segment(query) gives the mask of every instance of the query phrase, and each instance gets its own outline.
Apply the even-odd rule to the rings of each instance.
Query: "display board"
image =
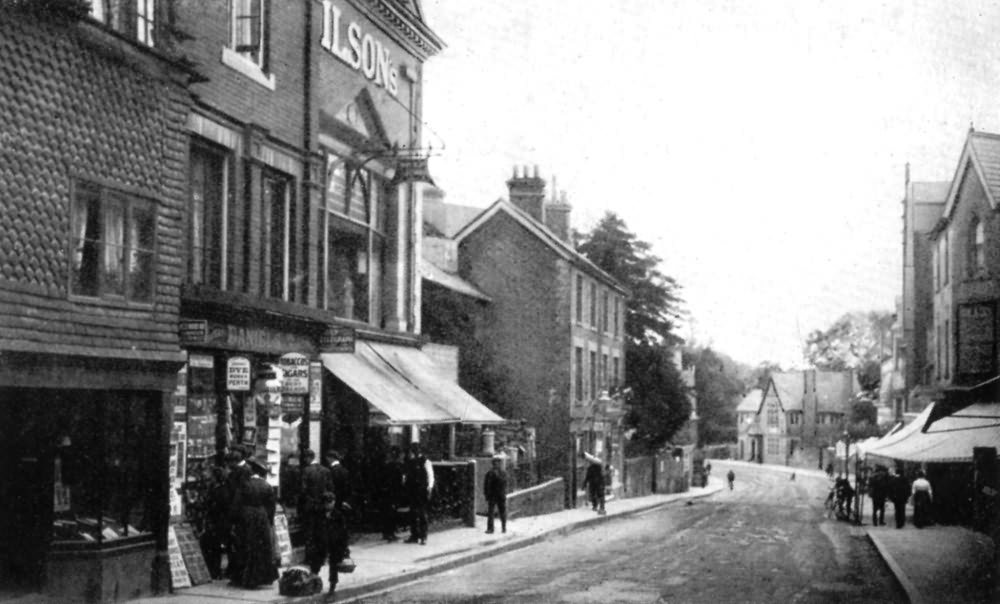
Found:
[[[179,544],[176,532],[174,526],[168,526],[168,554],[170,562],[171,574],[171,585],[173,589],[188,587],[192,585]]]
[[[292,564],[292,547],[287,518],[283,511],[278,511],[275,515],[274,523],[275,533],[277,540],[276,547],[280,556],[280,562],[283,567]]]
[[[211,581],[211,576],[201,551],[200,545],[190,526],[182,524],[171,528],[175,531],[177,541],[189,578],[190,585],[200,585]]]

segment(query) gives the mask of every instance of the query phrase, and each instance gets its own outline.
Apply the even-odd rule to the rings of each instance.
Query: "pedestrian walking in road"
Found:
[[[893,470],[889,480],[889,496],[893,504],[896,528],[901,529],[905,526],[906,516],[906,505],[910,495],[910,487],[907,480],[897,470]]]
[[[872,501],[872,522],[874,526],[885,525],[884,517],[886,501],[889,494],[889,478],[887,470],[884,466],[878,465],[869,481],[869,491]]]
[[[735,474],[734,472],[731,468],[727,473],[727,477],[728,485],[730,490],[733,490],[734,486]]]
[[[593,510],[602,515],[606,514],[605,507],[605,496],[604,473],[601,460],[596,457],[584,452],[583,455],[590,462],[586,472],[583,487],[588,493]]]
[[[484,493],[487,503],[487,534],[494,534],[494,512],[498,512],[502,532],[506,533],[507,514],[506,507],[507,476],[502,467],[502,457],[497,455],[492,458],[492,467],[487,473],[484,480]]]
[[[922,471],[918,471],[917,476],[912,485],[912,495],[914,508],[913,523],[918,529],[931,523],[931,511],[930,507],[933,499],[933,494],[930,482],[926,478]]]
[[[385,462],[382,467],[379,479],[379,489],[378,493],[381,519],[380,519],[382,538],[388,542],[394,542],[400,538],[396,535],[397,523],[397,508],[403,493],[403,470],[402,453],[399,447],[394,446],[389,449]]]
[[[313,450],[307,449],[300,456],[305,467],[302,471],[302,484],[298,506],[305,544],[305,561],[313,575],[319,573],[327,557],[327,547],[326,508],[327,496],[333,494],[333,484],[331,470],[319,463]]]
[[[410,443],[408,459],[404,463],[404,485],[410,509],[411,533],[406,542],[426,545],[428,529],[428,519],[427,514],[430,497],[434,487],[434,473],[432,464],[422,452],[419,443]]]

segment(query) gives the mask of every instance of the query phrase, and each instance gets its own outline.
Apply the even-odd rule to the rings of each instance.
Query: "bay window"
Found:
[[[386,184],[382,177],[369,170],[345,163],[342,159],[332,156],[329,161],[326,205],[327,213],[323,307],[332,311],[337,317],[382,326],[382,305],[385,270],[387,202]]]

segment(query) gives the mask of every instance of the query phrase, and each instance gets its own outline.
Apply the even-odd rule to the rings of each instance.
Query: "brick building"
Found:
[[[1000,188],[1000,135],[970,130],[954,178],[950,186],[941,218],[929,235],[933,251],[933,320],[925,334],[928,343],[931,383],[940,387],[970,386],[996,376],[998,368],[996,327],[997,301],[1000,296],[1000,245],[1000,221],[996,211]]]
[[[811,369],[798,371],[774,372],[764,389],[751,391],[737,407],[738,423],[738,458],[761,463],[812,467],[823,466],[829,461],[826,450],[840,440],[845,428],[845,421],[852,398],[861,390],[853,371],[838,372]]]
[[[501,395],[492,401],[501,416],[524,420],[536,429],[537,456],[540,464],[551,473],[567,476],[572,496],[577,472],[569,472],[571,465],[583,473],[578,453],[585,451],[603,458],[612,466],[615,489],[620,489],[623,455],[620,424],[623,414],[620,392],[624,375],[624,326],[626,289],[576,251],[569,240],[570,208],[564,196],[546,199],[544,179],[525,168],[508,181],[510,200],[497,200],[453,235],[457,246],[457,276],[471,284],[489,300],[480,314],[471,313],[472,341],[463,346],[463,382],[473,391],[487,380]],[[442,234],[451,230],[448,222],[436,218],[449,216],[448,210],[429,206],[427,217],[434,231]],[[469,356],[468,347],[477,351]]]
[[[187,84],[192,73],[179,58],[167,2],[96,5],[88,14],[85,3],[47,3],[49,12],[6,5],[0,9],[0,202],[0,423],[0,599],[10,591],[43,591],[59,601],[109,601],[147,594],[170,585],[167,545],[171,396],[183,358],[177,335],[178,295],[185,249],[181,234],[186,201],[187,124],[191,100]]]
[[[926,403],[920,392],[922,387],[932,383],[933,355],[929,354],[926,334],[933,321],[933,294],[932,247],[928,236],[941,217],[950,182],[916,182],[910,180],[910,171],[907,165],[903,211],[903,265],[902,294],[893,331],[897,338],[893,351],[892,372],[902,376],[902,384],[887,396],[894,405],[895,416],[900,417],[905,413],[919,412]]]

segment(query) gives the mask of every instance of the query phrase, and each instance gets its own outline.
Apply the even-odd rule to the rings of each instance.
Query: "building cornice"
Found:
[[[398,42],[423,61],[443,50],[445,46],[444,42],[424,23],[415,15],[408,14],[386,0],[353,0],[357,8],[369,18],[383,25],[388,33]]]

